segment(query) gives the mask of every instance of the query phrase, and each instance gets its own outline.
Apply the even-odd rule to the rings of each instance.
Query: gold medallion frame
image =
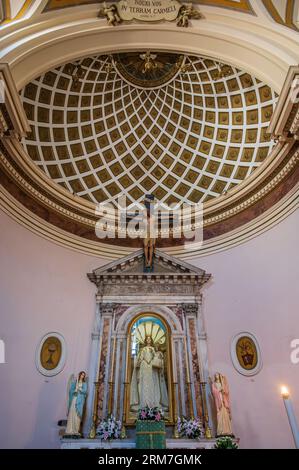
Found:
[[[127,340],[126,363],[126,370],[125,374],[126,380],[125,384],[124,403],[125,417],[124,421],[126,426],[130,426],[135,425],[136,417],[130,416],[130,405],[129,401],[130,393],[130,386],[132,371],[130,356],[131,348],[131,330],[134,323],[143,317],[150,316],[159,319],[165,327],[167,343],[167,359],[169,359],[169,363],[167,369],[167,387],[169,399],[169,418],[165,420],[166,424],[173,425],[174,423],[174,413],[175,405],[174,401],[175,397],[173,391],[173,366],[172,343],[172,337],[169,325],[162,316],[152,312],[144,312],[135,316],[130,322],[127,331]]]

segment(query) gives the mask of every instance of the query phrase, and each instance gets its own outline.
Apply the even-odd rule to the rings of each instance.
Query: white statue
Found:
[[[230,403],[229,396],[229,390],[228,383],[226,377],[218,372],[214,377],[214,381],[212,384],[212,391],[214,399],[217,412],[217,436],[233,436],[232,430],[231,417]]]
[[[107,6],[105,2],[104,3],[103,7],[100,11],[98,15],[100,17],[106,17],[107,19],[108,24],[112,26],[116,26],[118,24],[122,21],[118,13],[117,6],[114,4]]]
[[[80,437],[80,428],[83,415],[84,407],[85,402],[87,394],[87,379],[85,371],[81,371],[78,375],[77,379],[72,375],[69,380],[68,387],[68,412],[67,425],[65,435],[77,436]]]
[[[191,18],[195,19],[199,19],[203,18],[199,10],[192,9],[194,8],[190,2],[189,4],[185,4],[180,7],[177,18],[177,26],[182,27],[188,27],[189,25],[189,21]]]
[[[135,361],[131,382],[130,397],[130,403],[131,409],[137,411],[137,410],[146,406],[167,409],[169,405],[168,395],[164,372],[164,357],[162,352],[157,349],[155,352],[151,335],[145,337],[145,345],[141,348]]]

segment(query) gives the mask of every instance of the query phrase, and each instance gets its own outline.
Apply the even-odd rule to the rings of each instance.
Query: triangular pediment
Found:
[[[140,274],[144,272],[144,268],[143,249],[140,249],[129,255],[98,268],[93,271],[93,275],[97,276],[110,275],[117,275],[119,274],[124,275]],[[156,249],[154,255],[154,270],[151,274],[184,274],[197,275],[201,276],[205,275],[205,271],[181,260]]]

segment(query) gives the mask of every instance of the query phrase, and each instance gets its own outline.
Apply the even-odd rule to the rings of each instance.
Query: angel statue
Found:
[[[103,7],[99,12],[98,17],[106,17],[107,19],[108,24],[112,26],[116,26],[118,24],[122,21],[118,13],[117,6],[113,4],[109,6],[106,5],[106,2],[104,2]]]
[[[195,19],[199,19],[203,18],[199,10],[197,10],[193,9],[193,7],[191,3],[189,4],[185,4],[180,7],[177,18],[177,26],[182,27],[188,27],[189,25],[189,21],[191,18]]]
[[[76,380],[74,373],[70,378],[68,384],[68,408],[67,425],[65,435],[81,437],[80,428],[83,415],[84,406],[87,395],[87,377],[85,371],[80,371]]]
[[[214,380],[212,383],[212,392],[214,399],[217,412],[217,436],[233,436],[232,429],[231,418],[231,414],[228,383],[226,377],[218,372],[214,375]]]

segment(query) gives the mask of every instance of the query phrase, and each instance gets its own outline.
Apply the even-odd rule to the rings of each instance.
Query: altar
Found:
[[[108,441],[103,441],[99,439],[81,439],[77,440],[71,439],[63,439],[61,445],[61,449],[101,449],[105,450],[122,449],[135,449],[136,445],[135,440],[131,438],[132,439],[123,439]],[[183,439],[177,439],[173,438],[166,440],[166,449],[213,449],[215,445],[217,440],[215,438],[207,439],[204,438],[199,440]]]
[[[212,426],[209,393],[209,373],[207,351],[207,338],[204,325],[201,288],[212,277],[204,271],[156,249],[154,253],[152,270],[144,273],[144,253],[142,249],[126,257],[94,270],[88,277],[96,286],[96,299],[94,327],[91,337],[91,358],[89,372],[89,387],[83,427],[83,432],[88,441],[73,442],[72,445],[99,445],[96,439],[93,444],[91,440],[96,437],[96,430],[99,422],[110,415],[121,421],[123,429],[123,437],[129,435],[130,439],[112,445],[131,446],[134,439],[135,422],[138,410],[151,400],[153,406],[159,406],[163,410],[168,431],[168,445],[172,445],[171,437],[177,438],[176,424],[179,417],[201,418],[205,435],[210,438]],[[64,440],[63,447],[68,446],[68,441]]]

